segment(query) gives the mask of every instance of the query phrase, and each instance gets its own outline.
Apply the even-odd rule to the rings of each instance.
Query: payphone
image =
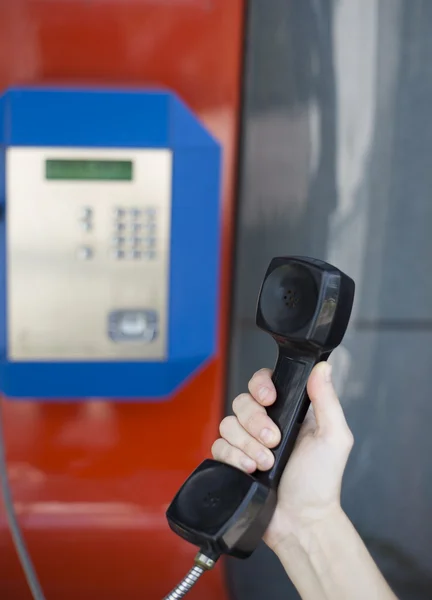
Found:
[[[167,91],[24,88],[8,90],[0,101],[0,197],[3,210],[0,264],[0,390],[9,397],[60,398],[106,397],[164,399],[216,352],[220,222],[220,145],[176,96]]]

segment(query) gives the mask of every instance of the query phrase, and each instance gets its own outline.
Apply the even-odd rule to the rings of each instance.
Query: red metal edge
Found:
[[[174,89],[193,108],[224,146],[224,168],[222,214],[222,258],[219,345],[217,356],[167,404],[115,404],[99,401],[71,405],[2,401],[9,474],[20,523],[48,599],[52,597],[89,599],[98,596],[160,600],[190,567],[196,550],[169,531],[164,512],[175,491],[198,462],[208,455],[224,409],[224,397],[232,253],[244,0],[166,0],[162,3],[151,0],[4,0],[0,5],[0,90],[10,85],[33,83],[140,84],[163,85]],[[0,505],[0,595],[15,600],[30,597],[11,544],[3,509]],[[222,564],[207,574],[188,597],[221,600],[226,592]]]

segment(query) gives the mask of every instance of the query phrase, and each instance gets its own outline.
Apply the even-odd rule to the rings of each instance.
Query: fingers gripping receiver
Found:
[[[351,315],[355,287],[352,279],[330,264],[315,259],[300,257],[281,257],[272,259],[264,278],[259,295],[256,316],[256,326],[273,336],[278,348],[278,357],[273,376],[277,394],[276,402],[266,410],[281,431],[281,441],[273,451],[275,458],[274,465],[269,471],[247,474],[232,466],[213,460],[204,460],[185,482],[176,495],[167,511],[168,522],[173,531],[199,548],[210,559],[215,561],[222,553],[244,559],[255,550],[267,528],[275,508],[279,481],[291,453],[309,404],[306,389],[308,378],[315,364],[328,358],[331,353],[342,341]]]

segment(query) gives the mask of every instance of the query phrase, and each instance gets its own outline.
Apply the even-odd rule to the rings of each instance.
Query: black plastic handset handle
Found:
[[[256,322],[259,328],[272,336],[278,347],[278,357],[272,378],[278,395],[274,404],[267,408],[268,415],[281,430],[281,441],[273,451],[275,459],[273,467],[267,471],[256,471],[250,474],[220,461],[207,459],[193,472],[180,489],[167,510],[167,517],[171,528],[180,536],[199,547],[208,556],[214,559],[223,554],[245,559],[256,549],[272,518],[277,504],[277,489],[283,472],[293,450],[310,403],[307,391],[307,383],[314,366],[319,362],[328,359],[331,353],[342,341],[350,318],[355,289],[354,282],[335,267],[321,261],[304,257],[276,257],[270,264],[263,282],[258,300]]]
[[[315,356],[293,357],[287,355],[281,347],[272,378],[277,395],[275,402],[267,408],[267,414],[275,423],[281,431],[281,440],[277,447],[272,450],[275,458],[273,467],[267,471],[256,471],[255,475],[256,479],[272,488],[277,487],[285,467],[291,454],[298,436],[301,426],[309,408],[310,402],[306,389],[307,381],[312,370],[319,359]]]

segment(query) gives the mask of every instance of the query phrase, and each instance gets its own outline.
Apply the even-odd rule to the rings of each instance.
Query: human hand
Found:
[[[297,442],[280,481],[277,508],[263,539],[273,550],[292,535],[298,536],[302,529],[339,511],[342,478],[353,443],[353,436],[346,422],[342,408],[331,382],[331,366],[323,361],[312,370],[307,387],[311,405],[300,432]],[[212,446],[213,458],[237,467],[252,474],[257,469],[266,471],[273,465],[274,457],[271,451],[280,441],[280,432],[274,423],[267,415],[265,407],[270,406],[276,399],[276,392],[269,369],[263,369],[254,374],[248,385],[249,393],[239,395],[233,402],[234,415],[225,417],[220,425],[220,437]]]

